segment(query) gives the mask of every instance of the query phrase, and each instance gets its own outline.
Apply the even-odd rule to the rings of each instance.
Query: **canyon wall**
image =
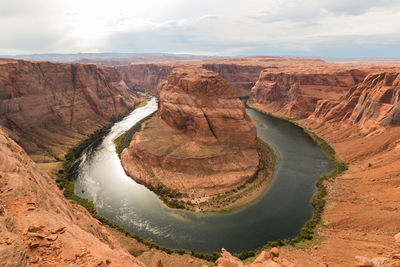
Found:
[[[99,222],[95,219],[82,207],[74,202],[65,199],[52,178],[40,171],[36,165],[28,156],[23,149],[14,142],[0,127],[0,258],[1,266],[70,266],[75,263],[79,266],[145,266],[121,248],[121,247]]]
[[[250,179],[257,172],[259,159],[256,149],[256,130],[254,122],[247,116],[243,104],[237,97],[228,84],[216,73],[195,67],[174,68],[166,85],[161,91],[158,115],[144,125],[142,131],[136,134],[129,147],[123,151],[121,158],[124,169],[136,181],[156,187],[160,185],[179,192],[197,195],[209,195],[230,190]]]
[[[364,132],[370,132],[383,127],[400,125],[400,72],[381,72],[383,73],[372,74],[368,75],[363,82],[354,87],[338,101],[323,100],[319,102],[315,111],[309,119],[319,121],[344,122],[352,124],[356,124],[360,126]]]
[[[176,62],[171,64],[161,63],[156,63],[152,64],[148,63],[139,64],[133,64],[122,66],[116,66],[116,68],[130,89],[137,89],[158,96],[162,88],[165,84],[170,73],[173,67],[182,66],[183,63]],[[222,78],[230,85],[235,93],[239,96],[249,96],[251,88],[253,87],[257,80],[260,72],[265,68],[259,65],[241,65],[233,63],[210,63],[192,62],[186,64],[189,66],[198,66],[219,73]]]
[[[18,142],[31,156],[42,155],[58,158],[62,158],[68,148],[73,146],[80,140],[84,139],[86,135],[118,118],[134,107],[139,101],[139,96],[131,91],[114,68],[91,65],[6,60],[0,60],[0,123],[12,138]]]
[[[274,70],[266,69],[260,73],[260,77],[255,85],[251,90],[250,102],[265,105],[268,109],[282,113],[287,116],[292,117],[307,117],[315,110],[318,100],[324,99],[329,100],[338,100],[347,90],[363,80],[366,74],[365,72],[356,69],[350,70],[335,70],[329,71],[329,68],[323,70],[319,69],[312,70],[312,68],[306,71],[302,70],[296,71],[291,70],[287,71],[283,69]]]
[[[208,64],[202,64],[202,67],[209,70],[219,73],[222,78],[231,86],[233,90],[238,96],[242,97],[250,95],[250,91],[257,81],[259,77],[260,73],[265,67],[258,65],[244,65],[224,63],[210,63]]]
[[[172,66],[164,64],[130,64],[132,65],[118,66],[115,67],[121,75],[123,79],[129,88],[144,91],[154,95],[158,96],[168,77],[171,71]]]

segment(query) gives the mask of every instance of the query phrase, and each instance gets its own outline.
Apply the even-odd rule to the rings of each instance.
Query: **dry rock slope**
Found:
[[[98,221],[92,218],[86,210],[73,202],[65,200],[55,183],[50,177],[41,172],[20,146],[18,146],[0,127],[0,261],[2,266],[61,266],[75,263],[79,266],[144,266],[132,256],[120,248],[120,246]]]

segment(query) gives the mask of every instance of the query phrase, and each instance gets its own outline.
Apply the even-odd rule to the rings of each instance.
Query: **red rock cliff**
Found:
[[[199,68],[178,68],[174,69],[168,80],[167,84],[160,94],[160,98],[158,116],[172,127],[182,131],[189,136],[202,142],[224,144],[237,147],[244,147],[255,148],[256,142],[256,130],[254,124],[246,114],[243,103],[239,100],[229,85],[216,73]]]
[[[194,67],[175,68],[169,77],[166,85],[161,92],[159,110],[156,117],[147,122],[140,133],[136,134],[130,145],[129,149],[125,149],[121,156],[123,166],[127,173],[134,179],[139,182],[156,186],[160,183],[165,187],[185,193],[198,195],[208,195],[233,189],[253,176],[257,169],[259,159],[256,149],[256,129],[254,124],[246,114],[243,103],[238,99],[228,84],[221,79],[217,73]]]
[[[266,105],[272,110],[281,112],[288,116],[295,117],[306,117],[314,111],[318,100],[323,99],[337,100],[350,88],[362,81],[366,74],[360,70],[329,71],[329,68],[325,70],[310,70],[306,71],[302,70],[296,71],[278,71],[264,70],[260,75],[259,79],[255,85],[251,90],[251,94],[250,101]]]
[[[163,64],[134,64],[123,66],[116,66],[116,68],[121,75],[123,80],[124,80],[130,89],[136,89],[147,92],[153,95],[157,95],[158,96],[170,73],[172,67],[169,65]]]
[[[0,62],[0,123],[14,139],[18,141],[28,153],[48,154],[57,157],[62,158],[67,148],[74,145],[86,135],[114,120],[133,108],[135,104],[139,102],[139,97],[128,88],[115,69],[108,67],[102,67],[91,65],[4,60]]]
[[[381,72],[383,73],[372,74],[368,75],[363,82],[353,88],[344,96],[338,101],[319,101],[317,108],[309,119],[322,122],[325,121],[338,122],[340,121],[360,125],[366,133],[387,126],[396,126],[400,125],[400,72]]]
[[[203,64],[202,67],[209,70],[219,73],[222,78],[230,85],[235,93],[239,96],[249,96],[251,89],[257,81],[259,77],[260,72],[265,68],[259,65],[245,65],[222,63],[211,63],[209,64]]]

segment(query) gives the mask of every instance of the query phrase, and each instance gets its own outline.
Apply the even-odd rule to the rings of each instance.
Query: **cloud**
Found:
[[[400,46],[400,41],[396,36],[400,36],[400,0],[258,0],[246,1],[236,0],[204,1],[184,0],[143,1],[135,0],[89,0],[85,1],[71,0],[21,0],[19,1],[1,1],[0,9],[0,53],[65,52],[109,51],[120,52],[193,52],[205,54],[236,55],[294,55],[349,56],[353,53],[369,56],[371,54],[399,55],[396,45]]]
[[[321,0],[320,3],[320,7],[325,10],[333,14],[340,15],[358,15],[363,14],[372,9],[376,8],[380,9],[385,8],[390,8],[394,6],[399,5],[398,1],[388,0],[354,0],[350,1],[346,0]]]

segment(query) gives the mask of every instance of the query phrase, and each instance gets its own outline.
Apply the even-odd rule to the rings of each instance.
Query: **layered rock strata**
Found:
[[[266,69],[260,73],[260,77],[255,85],[251,90],[250,101],[256,103],[264,105],[274,111],[279,111],[284,114],[291,117],[307,117],[315,110],[318,100],[324,99],[329,100],[338,100],[347,90],[363,80],[366,74],[365,72],[357,70],[333,71],[326,70],[290,71],[279,71]]]
[[[91,65],[6,60],[0,60],[0,124],[29,154],[62,158],[67,149],[74,145],[88,134],[114,120],[118,118],[134,107],[139,101],[139,96],[131,91],[126,85],[116,70],[109,67],[102,67]]]
[[[265,68],[259,65],[245,65],[222,63],[210,63],[208,64],[203,64],[202,67],[209,70],[219,73],[222,78],[231,86],[233,90],[237,95],[241,97],[245,97],[250,95],[251,88],[255,85],[259,77],[260,72]]]
[[[256,149],[256,131],[254,123],[247,115],[243,104],[236,96],[228,84],[216,73],[195,67],[174,68],[166,85],[160,93],[159,111],[156,116],[147,122],[143,127],[142,131],[136,134],[129,147],[122,152],[121,158],[124,169],[132,178],[141,183],[150,185],[154,187],[162,186],[185,194],[199,196],[210,195],[230,190],[245,182],[257,172],[259,158]]]
[[[128,86],[129,88],[144,91],[153,95],[159,96],[160,91],[165,84],[167,79],[171,72],[172,66],[167,64],[163,64],[133,64],[122,66],[117,66],[116,68],[121,75],[122,78]]]
[[[328,121],[335,122],[345,122],[359,125],[364,133],[368,133],[389,126],[400,126],[400,72],[381,72],[383,73],[372,74],[368,75],[363,82],[352,88],[338,101],[320,100],[315,111],[310,118],[316,121],[324,122]]]

